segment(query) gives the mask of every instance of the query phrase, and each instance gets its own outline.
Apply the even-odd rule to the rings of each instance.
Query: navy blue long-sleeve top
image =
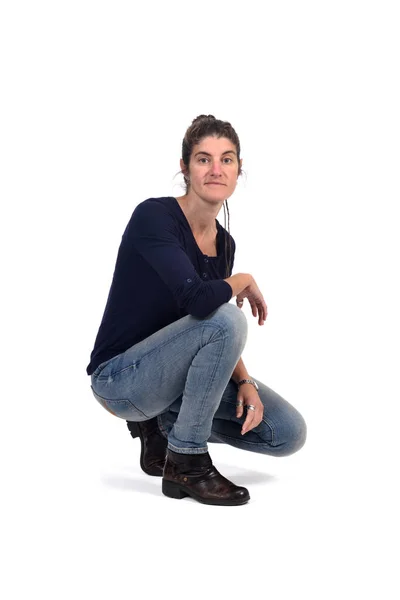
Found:
[[[232,272],[236,245],[234,239],[216,219],[217,237],[217,257],[211,257],[203,254],[197,244],[185,215],[176,199],[172,197],[149,198],[137,205],[123,234],[117,257],[113,278],[105,309],[87,370],[89,376],[102,363],[119,354],[171,323],[189,314],[199,318],[204,318],[232,298],[232,288],[224,279],[230,276]],[[225,268],[228,260],[228,274]],[[229,238],[231,243],[231,252],[229,248]]]

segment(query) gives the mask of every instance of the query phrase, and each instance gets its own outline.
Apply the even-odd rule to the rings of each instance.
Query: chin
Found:
[[[216,187],[208,188],[207,185],[204,191],[204,198],[207,199],[222,202],[229,196],[227,187],[223,186],[220,187],[220,189],[215,186]]]

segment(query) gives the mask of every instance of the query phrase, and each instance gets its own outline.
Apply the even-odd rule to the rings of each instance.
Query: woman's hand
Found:
[[[239,308],[242,308],[244,300],[244,298],[247,298],[251,306],[253,316],[255,317],[259,316],[258,324],[263,326],[267,316],[268,312],[266,303],[253,277],[251,284],[244,289],[241,293],[237,295],[236,299],[236,303]]]
[[[254,428],[260,424],[262,420],[264,408],[257,391],[253,385],[249,383],[244,383],[239,387],[237,395],[236,417],[241,418],[243,414],[245,407],[252,406],[254,410],[250,408],[246,409],[247,414],[240,433],[243,435],[248,431]]]

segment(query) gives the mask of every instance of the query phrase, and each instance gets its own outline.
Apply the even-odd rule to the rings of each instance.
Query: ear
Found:
[[[182,157],[180,160],[180,166],[181,172],[185,173],[184,172],[186,171],[186,167],[184,163]]]
[[[243,159],[240,159],[239,164],[239,170],[238,177],[242,169]]]

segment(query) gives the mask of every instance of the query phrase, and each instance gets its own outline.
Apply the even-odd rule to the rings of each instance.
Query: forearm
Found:
[[[238,273],[224,280],[231,286],[232,290],[232,297],[234,297],[241,293],[245,288],[249,286],[253,279],[252,275],[245,273]]]
[[[249,375],[242,359],[243,358],[240,358],[233,372],[231,377],[235,382],[236,383],[243,379],[249,379],[251,375]]]

